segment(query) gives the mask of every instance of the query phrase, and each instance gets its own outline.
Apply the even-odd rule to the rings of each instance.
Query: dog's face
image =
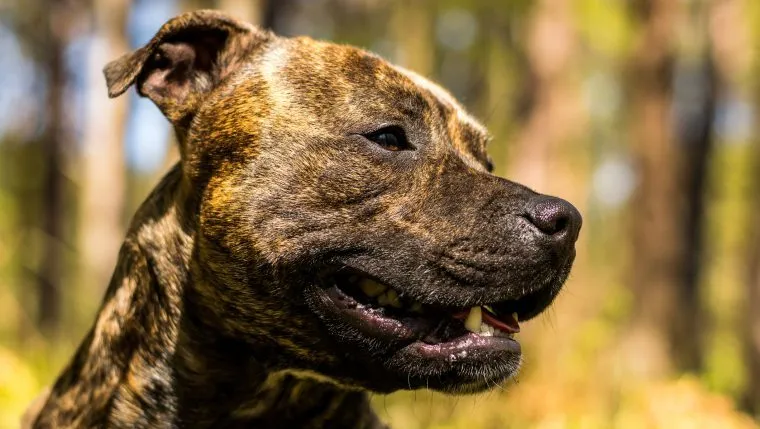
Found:
[[[453,392],[481,391],[511,376],[520,364],[520,346],[514,338],[520,322],[538,315],[557,295],[571,268],[581,217],[571,205],[492,175],[486,149],[487,133],[447,92],[423,78],[359,49],[300,38],[279,38],[212,12],[197,12],[169,21],[149,45],[111,64],[106,71],[112,96],[119,94],[135,81],[141,94],[151,97],[177,128],[182,147],[182,164],[197,230],[193,262],[193,295],[222,334],[276,352],[269,364],[283,368],[309,369],[344,383],[381,391],[424,387]]]

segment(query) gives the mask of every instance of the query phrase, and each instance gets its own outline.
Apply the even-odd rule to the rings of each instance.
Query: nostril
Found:
[[[561,217],[555,220],[545,233],[546,232],[550,234],[554,234],[562,231],[566,229],[568,223],[568,219],[565,217]]]
[[[559,198],[544,196],[534,198],[530,203],[526,214],[529,221],[538,229],[546,235],[556,236],[569,231],[573,241],[577,236],[581,221],[580,215],[576,209],[569,203]]]

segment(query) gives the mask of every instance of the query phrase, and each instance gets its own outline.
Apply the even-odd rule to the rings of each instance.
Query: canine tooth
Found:
[[[401,308],[402,306],[397,293],[395,290],[391,289],[386,292],[386,294],[389,305],[396,308]]]
[[[478,306],[476,307],[472,307],[466,319],[464,324],[466,329],[470,331],[475,333],[479,333],[482,321],[482,309]]]
[[[491,313],[496,314],[496,313],[490,305],[483,305],[482,307],[484,308]]]
[[[422,312],[422,304],[418,302],[415,302],[411,305],[410,310],[411,312],[420,313]]]
[[[519,318],[517,313],[515,312],[512,313],[512,318],[517,322],[519,322]]]
[[[373,280],[369,279],[365,279],[361,282],[360,286],[363,292],[367,295],[371,297],[377,297],[384,293],[387,288],[386,286],[379,283]]]

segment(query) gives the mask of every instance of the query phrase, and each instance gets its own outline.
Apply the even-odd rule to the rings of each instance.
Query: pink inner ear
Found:
[[[165,42],[157,47],[156,57],[145,67],[141,92],[156,101],[159,97],[164,101],[168,101],[176,106],[186,100],[190,92],[204,92],[218,80],[218,72],[215,68],[215,62],[220,53],[224,48],[227,38],[227,34],[219,31],[187,31],[176,36],[173,40]]]

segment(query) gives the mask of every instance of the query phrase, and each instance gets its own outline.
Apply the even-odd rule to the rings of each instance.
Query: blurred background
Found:
[[[520,335],[526,361],[519,377],[481,396],[449,397],[421,390],[373,398],[381,417],[399,428],[755,428],[760,411],[760,126],[760,3],[756,0],[215,0],[0,0],[0,427],[16,427],[20,413],[43,386],[51,384],[94,319],[130,216],[178,155],[168,123],[150,102],[133,94],[109,101],[101,71],[106,62],[145,43],[166,20],[182,11],[205,7],[219,8],[285,35],[303,34],[364,47],[442,83],[488,126],[495,138],[489,147],[499,174],[572,201],[585,216],[575,269],[563,293],[548,313],[526,324]]]

